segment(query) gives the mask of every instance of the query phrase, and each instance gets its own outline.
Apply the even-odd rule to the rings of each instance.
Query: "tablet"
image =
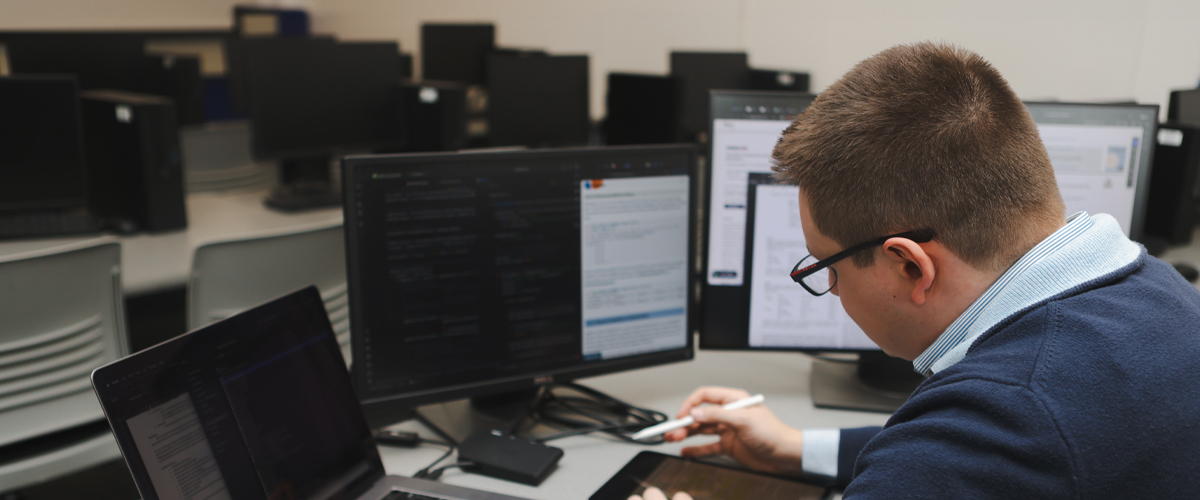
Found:
[[[644,451],[637,455],[592,496],[589,500],[627,500],[630,495],[641,494],[647,487],[654,486],[666,492],[669,497],[677,491],[686,491],[696,500],[820,500],[828,497],[828,489],[789,479],[652,452]]]

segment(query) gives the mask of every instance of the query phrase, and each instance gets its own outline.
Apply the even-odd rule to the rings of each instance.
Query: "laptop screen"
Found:
[[[383,475],[383,465],[361,411],[317,288],[310,287],[102,367],[93,374],[93,384],[143,499],[212,499],[349,498]]]

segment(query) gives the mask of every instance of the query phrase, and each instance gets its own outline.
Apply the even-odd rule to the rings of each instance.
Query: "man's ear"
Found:
[[[936,273],[936,269],[932,259],[918,243],[906,238],[891,238],[883,244],[883,254],[891,266],[911,288],[911,299],[917,306],[925,304],[927,291],[932,287]]]

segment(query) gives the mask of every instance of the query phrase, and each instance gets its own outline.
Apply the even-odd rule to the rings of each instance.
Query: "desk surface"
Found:
[[[193,250],[197,246],[207,242],[257,234],[294,227],[342,220],[341,208],[331,208],[292,213],[285,213],[266,208],[262,202],[266,191],[243,191],[239,192],[208,192],[188,194],[187,202],[188,227],[183,230],[161,233],[144,233],[118,237],[122,250],[122,283],[126,295],[137,295],[185,285],[189,276]],[[0,244],[0,255],[8,255],[87,240],[89,236],[6,241]]]
[[[743,388],[753,393],[763,392],[768,407],[784,422],[796,428],[865,426],[885,424],[888,414],[814,408],[809,393],[809,378],[812,360],[803,354],[774,352],[728,352],[698,351],[695,361],[674,364],[582,380],[584,384],[630,403],[658,410],[673,416],[686,396],[700,385],[720,385]],[[443,482],[540,500],[567,500],[587,498],[640,451],[649,450],[675,455],[684,446],[715,440],[708,437],[696,437],[682,443],[659,445],[636,445],[597,434],[570,437],[548,443],[564,450],[564,455],[557,468],[538,488],[451,469],[441,478]],[[380,446],[386,469],[391,474],[409,476],[444,454],[444,447],[424,445],[414,449]],[[418,430],[423,437],[437,438],[433,432],[414,420],[395,426],[405,430]]]

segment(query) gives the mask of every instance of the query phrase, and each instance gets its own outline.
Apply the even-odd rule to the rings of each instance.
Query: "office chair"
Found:
[[[319,223],[200,244],[195,248],[188,288],[188,330],[201,327],[305,286],[315,284],[320,291],[344,357],[348,365],[350,360],[349,313],[345,267],[344,241],[342,222]]]
[[[91,371],[128,353],[120,275],[120,246],[114,238],[104,237],[0,258],[0,440],[0,492],[15,490],[117,459],[121,456],[90,385]]]

